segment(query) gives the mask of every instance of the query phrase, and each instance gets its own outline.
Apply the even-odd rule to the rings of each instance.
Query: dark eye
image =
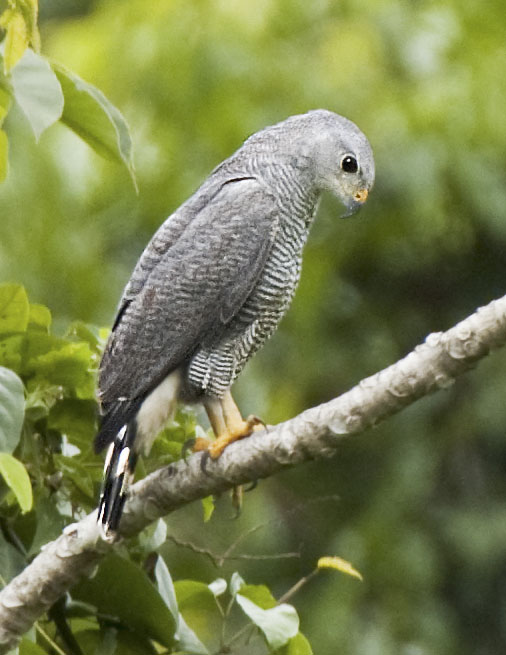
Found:
[[[358,170],[358,162],[354,157],[350,155],[346,155],[341,162],[341,169],[347,173],[356,173]]]

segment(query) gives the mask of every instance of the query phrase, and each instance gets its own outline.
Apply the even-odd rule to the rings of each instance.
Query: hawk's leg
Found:
[[[256,426],[265,426],[261,420],[253,415],[244,420],[229,390],[221,399],[215,398],[209,398],[204,401],[204,405],[217,440],[210,444],[208,450],[209,454],[212,459],[217,459],[228,445],[233,442],[246,437],[252,433]]]

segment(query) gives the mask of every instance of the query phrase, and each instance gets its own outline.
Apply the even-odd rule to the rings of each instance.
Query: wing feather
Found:
[[[253,178],[230,180],[213,193],[208,193],[190,219],[180,220],[177,213],[172,218],[178,225],[169,240],[160,229],[144,252],[125,291],[115,327],[104,352],[99,377],[100,398],[106,411],[109,404],[116,406],[119,399],[126,401],[125,406],[146,395],[170,372],[180,366],[209,334],[222,330],[239,310],[259,277],[269,253],[277,228],[278,214],[274,197]]]

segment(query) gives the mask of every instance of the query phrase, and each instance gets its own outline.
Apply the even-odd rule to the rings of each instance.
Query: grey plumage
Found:
[[[293,298],[300,274],[302,252],[321,192],[327,190],[340,198],[350,214],[363,203],[374,181],[374,163],[368,140],[352,122],[331,112],[318,109],[267,128],[251,136],[236,153],[217,167],[192,197],[164,222],[144,251],[123,294],[114,326],[103,356],[99,378],[99,396],[103,413],[101,428],[95,442],[97,451],[114,440],[124,425],[122,440],[129,434],[129,452],[136,453],[142,440],[150,443],[158,426],[144,420],[148,397],[155,398],[154,392],[169,375],[177,372],[173,395],[188,402],[224,395],[249,359],[273,333]],[[99,514],[107,529],[114,529],[105,505],[111,501],[103,496]],[[119,442],[108,475],[114,477],[113,469],[123,446]]]

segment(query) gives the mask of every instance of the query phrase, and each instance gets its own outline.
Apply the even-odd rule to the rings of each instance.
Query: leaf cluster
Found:
[[[72,323],[61,337],[53,334],[51,313],[45,306],[30,303],[24,288],[16,284],[0,285],[0,529],[0,573],[2,585],[14,577],[47,542],[56,538],[66,524],[79,518],[94,508],[102,475],[102,461],[92,452],[92,437],[96,430],[95,378],[100,354],[107,332],[78,322]],[[225,640],[233,608],[240,607],[251,622],[244,636],[244,628],[231,638],[233,642],[257,633],[269,653],[307,655],[312,652],[307,641],[298,631],[299,619],[292,605],[278,605],[266,587],[247,586],[237,573],[231,578],[230,597],[225,607],[219,599],[227,588],[221,580],[210,586],[194,580],[184,580],[173,583],[164,561],[154,554],[166,539],[166,525],[162,520],[119,549],[121,554],[107,556],[92,579],[84,581],[50,610],[47,617],[36,624],[36,632],[24,638],[19,648],[21,655],[67,650],[78,655],[90,652],[130,655],[171,652],[207,655],[212,652],[228,652]],[[156,441],[155,452],[139,466],[140,474],[181,457],[183,444],[203,430],[196,425],[195,415],[184,407]],[[209,519],[212,511],[207,500],[204,504],[205,520]]]
[[[0,44],[0,128],[14,102],[19,106],[27,119],[37,141],[45,130],[59,121],[71,129],[101,155],[124,164],[130,173],[134,186],[136,183],[133,162],[132,144],[127,124],[118,109],[94,86],[85,82],[64,67],[40,55],[40,37],[37,24],[38,0],[9,0],[9,6],[0,16],[0,27],[6,32]],[[6,131],[0,130],[0,183],[8,174],[8,140]]]

